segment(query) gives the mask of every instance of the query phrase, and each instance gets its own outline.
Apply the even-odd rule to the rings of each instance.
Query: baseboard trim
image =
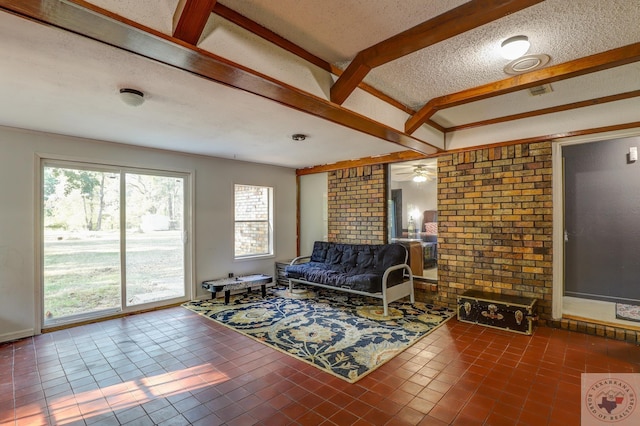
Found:
[[[0,337],[0,342],[3,342],[1,343],[17,340],[28,337],[31,337],[35,335],[35,330],[33,329],[26,329],[22,330],[10,333],[1,334]]]
[[[579,321],[583,322],[588,323],[610,327],[623,329],[627,330],[640,331],[640,326],[632,324],[624,324],[617,322],[610,322],[603,320],[595,319],[573,315],[566,315],[566,314],[561,317],[564,319]]]

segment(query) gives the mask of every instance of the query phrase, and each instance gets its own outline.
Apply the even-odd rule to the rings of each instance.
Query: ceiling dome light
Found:
[[[535,55],[529,55],[523,56],[508,63],[504,68],[504,73],[511,75],[516,75],[535,70],[540,68],[546,65],[550,61],[550,57],[545,54],[539,54]]]
[[[144,93],[138,90],[129,88],[123,88],[119,90],[121,100],[127,105],[136,107],[142,105],[144,102]]]
[[[413,182],[420,183],[427,181],[427,177],[423,175],[417,175],[412,178]]]
[[[502,56],[506,59],[511,60],[518,58],[526,54],[530,47],[530,43],[527,36],[521,35],[517,35],[509,38],[502,42],[501,47],[501,52]]]

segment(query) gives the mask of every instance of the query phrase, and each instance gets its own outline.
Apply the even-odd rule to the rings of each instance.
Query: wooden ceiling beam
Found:
[[[326,100],[204,50],[178,39],[103,9],[83,0],[67,0],[63,2],[56,0],[0,0],[0,9],[18,16],[80,35],[224,85],[230,86],[312,115],[427,155],[439,152],[440,149],[426,142],[357,113],[345,109]]]
[[[364,159],[345,161],[331,164],[315,166],[296,170],[296,175],[300,176],[362,166],[371,165],[392,163],[416,160],[428,158],[436,158],[447,155],[499,147],[557,140],[581,136],[632,129],[640,129],[640,121],[623,123],[595,128],[585,129],[537,136],[514,140],[505,141],[462,148],[454,149],[427,156],[422,156],[412,151],[403,151],[381,156],[362,158]]]
[[[543,115],[603,104],[633,98],[640,96],[640,90],[636,90],[628,92],[571,103],[531,111],[475,122],[444,128],[444,132],[452,132],[477,127],[495,124],[522,119]]]
[[[338,76],[342,75],[343,71],[328,62],[316,56],[304,49],[252,20],[225,6],[217,2],[214,7],[213,12],[249,32],[260,37],[269,42],[313,64],[326,71]],[[411,115],[415,114],[416,111],[365,83],[361,82],[358,87],[368,93]],[[428,124],[441,131],[443,128],[436,123],[428,122]]]
[[[178,17],[174,29],[173,36],[192,45],[197,45],[198,42],[216,2],[216,0],[181,0],[178,5],[174,17],[174,23]]]
[[[385,155],[368,157],[355,160],[348,160],[329,164],[310,167],[296,170],[296,175],[299,176],[327,172],[342,169],[383,164],[393,163],[416,160],[428,158],[431,157],[412,151],[401,151]]]
[[[381,42],[358,53],[354,59],[332,87],[330,97],[332,102],[342,104],[365,77],[371,69],[392,61],[503,17],[539,3],[544,0],[472,0],[464,4]]]
[[[213,8],[213,12],[240,27],[297,56],[311,63],[328,72],[332,72],[332,68],[330,64],[297,45],[250,19],[227,7],[217,2]]]
[[[564,63],[533,71],[459,92],[432,99],[405,123],[405,132],[409,134],[413,133],[439,110],[464,104],[521,90],[536,86],[563,80],[640,61],[640,42],[596,54]]]

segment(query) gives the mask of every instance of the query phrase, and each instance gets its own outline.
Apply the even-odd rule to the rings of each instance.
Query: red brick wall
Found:
[[[552,185],[551,142],[546,142],[481,149],[442,156],[438,161],[439,258],[437,302],[451,306],[456,304],[457,295],[467,290],[475,290],[538,298],[540,317],[551,318],[552,278]]]
[[[328,239],[333,242],[365,244],[377,244],[386,242],[387,231],[386,222],[386,193],[387,169],[385,165],[374,165],[345,169],[329,172],[328,179]]]

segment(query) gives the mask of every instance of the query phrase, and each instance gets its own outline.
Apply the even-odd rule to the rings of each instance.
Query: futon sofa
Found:
[[[289,289],[293,292],[293,284],[297,283],[334,289],[356,294],[382,299],[385,317],[388,315],[388,303],[409,296],[412,304],[414,300],[413,276],[407,262],[408,253],[405,247],[399,244],[345,244],[320,241],[315,241],[311,256],[296,257],[285,269],[285,275],[289,280]]]

